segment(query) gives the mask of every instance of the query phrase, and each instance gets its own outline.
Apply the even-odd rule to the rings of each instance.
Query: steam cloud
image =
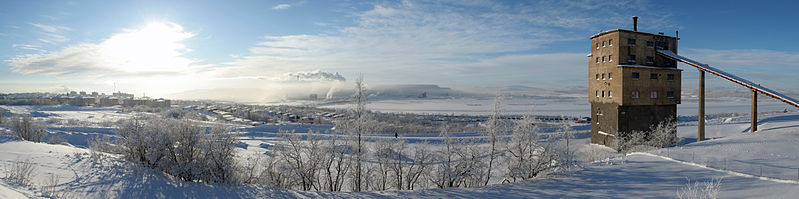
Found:
[[[345,82],[346,78],[341,75],[337,72],[335,74],[318,70],[307,72],[297,72],[287,73],[284,78],[285,80],[292,81],[327,81],[332,82],[336,81],[341,82]]]

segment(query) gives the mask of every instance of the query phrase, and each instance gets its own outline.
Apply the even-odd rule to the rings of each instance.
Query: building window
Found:
[[[646,59],[646,63],[649,64],[653,64],[654,62],[654,58],[651,56],[647,56]]]
[[[613,73],[608,73],[608,79],[612,79],[611,80],[613,79],[612,74]]]
[[[600,62],[600,58],[598,56],[596,59],[596,63],[599,63]]]
[[[606,47],[606,43],[604,40],[602,43],[602,47]]]
[[[632,91],[631,97],[634,99],[640,98],[639,97],[639,92],[637,91]]]
[[[613,46],[613,39],[610,39],[608,42],[608,44],[609,46]]]
[[[628,39],[628,46],[635,46],[636,42],[636,40],[634,39]]]
[[[636,72],[633,72],[631,76],[632,78],[632,80],[638,80],[640,77],[640,73]]]
[[[596,80],[599,80],[600,79],[599,76],[600,78],[599,74],[596,74]]]
[[[610,55],[608,57],[608,62],[612,62],[613,61],[613,57],[614,56]]]
[[[597,97],[601,96],[599,95],[599,91],[597,89],[596,93],[596,97]]]
[[[668,50],[669,48],[669,43],[667,42],[657,42],[656,45],[657,49],[660,50]]]
[[[606,62],[605,56],[602,56],[602,62]]]
[[[608,97],[611,98],[612,98],[612,91],[608,91]]]
[[[636,59],[635,55],[628,55],[628,63],[635,64],[636,60]]]
[[[650,79],[653,80],[657,80],[658,78],[658,74],[656,73],[651,73],[650,75]]]
[[[655,99],[658,97],[657,91],[652,91],[650,95],[650,98]]]
[[[650,41],[646,41],[646,44],[647,48],[653,48],[654,46],[654,42]]]
[[[600,48],[600,44],[598,41],[596,44],[596,49],[599,49]]]
[[[605,95],[605,91],[602,91],[601,94],[601,95],[604,99]]]
[[[667,91],[667,96],[665,97],[670,98],[674,98],[675,97],[674,92],[675,91]]]
[[[605,81],[605,74],[604,73],[601,75],[603,81],[604,79]]]
[[[667,74],[667,80],[670,81],[674,81],[675,79],[675,75],[673,74]]]

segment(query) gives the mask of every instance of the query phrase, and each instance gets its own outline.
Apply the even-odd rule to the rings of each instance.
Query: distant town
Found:
[[[137,98],[132,94],[117,92],[110,95],[103,93],[93,92],[89,93],[85,91],[70,91],[65,93],[14,93],[6,94],[0,93],[0,105],[59,105],[90,106],[94,105],[103,106],[110,106],[121,105],[127,107],[141,106],[158,107],[171,107],[171,100],[161,98],[153,99],[146,97],[141,97]]]

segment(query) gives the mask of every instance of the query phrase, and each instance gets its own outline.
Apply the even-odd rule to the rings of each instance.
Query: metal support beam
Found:
[[[698,141],[702,141],[705,140],[705,127],[704,129],[705,123],[705,73],[703,70],[699,70],[700,77],[699,82],[699,92],[698,113]]]
[[[751,118],[751,123],[750,132],[754,132],[757,131],[757,91],[753,90],[752,91],[752,99]]]

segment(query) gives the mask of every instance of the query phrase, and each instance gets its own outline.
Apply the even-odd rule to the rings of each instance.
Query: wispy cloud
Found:
[[[581,3],[554,1],[533,2],[445,1],[440,2],[410,1],[374,4],[370,9],[348,13],[355,17],[353,25],[336,28],[332,31],[315,34],[275,35],[264,36],[262,41],[250,48],[250,53],[223,65],[231,66],[224,71],[229,76],[245,75],[246,71],[280,74],[299,70],[304,71],[318,69],[337,71],[350,75],[362,73],[389,83],[422,82],[453,82],[474,83],[467,76],[477,77],[468,73],[487,74],[476,69],[501,60],[516,60],[515,66],[501,65],[489,72],[498,76],[516,77],[512,81],[527,81],[528,77],[521,77],[516,69],[528,72],[550,68],[565,68],[564,63],[580,63],[576,67],[584,67],[584,53],[566,54],[533,54],[529,52],[557,42],[583,40],[593,33],[606,29],[622,27],[627,24],[632,13],[645,13],[641,17],[648,20],[648,26],[660,26],[667,23],[668,15],[648,7],[646,2],[632,1],[618,2],[592,1]],[[531,63],[548,63],[554,65],[540,65]],[[480,79],[503,79],[484,77]]]
[[[72,29],[68,27],[64,26],[52,25],[46,25],[38,23],[27,23],[43,31],[51,33],[61,33],[67,31],[71,31]]]
[[[287,9],[293,6],[289,4],[279,4],[272,7],[273,10],[282,10]]]

